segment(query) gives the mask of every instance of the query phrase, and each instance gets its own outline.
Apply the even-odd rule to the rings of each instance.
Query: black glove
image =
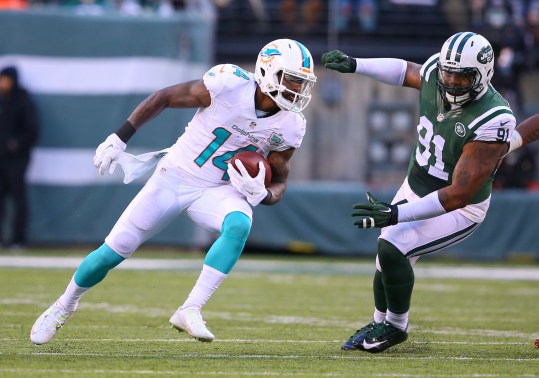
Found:
[[[326,68],[338,71],[342,73],[354,73],[356,70],[357,63],[355,58],[349,56],[342,52],[338,50],[334,50],[323,54],[321,59],[322,63]]]
[[[394,225],[398,223],[398,209],[397,205],[392,205],[388,203],[380,201],[373,196],[370,192],[367,192],[367,198],[369,203],[365,204],[355,204],[353,207],[354,210],[351,215],[359,218],[354,221],[354,224],[359,228],[372,228],[376,227],[381,228],[388,226]]]

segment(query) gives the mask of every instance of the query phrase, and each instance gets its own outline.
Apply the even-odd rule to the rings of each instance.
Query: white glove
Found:
[[[95,155],[93,159],[95,167],[99,169],[99,174],[103,175],[107,169],[112,175],[118,163],[118,159],[120,155],[126,148],[126,144],[119,138],[117,134],[113,133],[114,134],[109,135],[106,140],[97,147]]]
[[[259,173],[255,178],[251,177],[240,160],[236,160],[236,165],[240,172],[238,172],[229,162],[227,172],[230,178],[231,183],[238,191],[244,195],[249,203],[253,206],[257,205],[267,196],[268,192],[264,184],[266,170],[263,163],[259,161]]]

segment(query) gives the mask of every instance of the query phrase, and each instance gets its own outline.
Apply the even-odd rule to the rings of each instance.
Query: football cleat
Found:
[[[408,337],[408,333],[397,328],[389,322],[385,321],[384,322],[376,324],[374,328],[366,334],[362,344],[364,350],[371,353],[377,353],[382,352],[389,348],[405,341]]]
[[[362,344],[365,338],[366,334],[374,328],[377,323],[373,321],[368,324],[355,332],[341,347],[342,350],[364,350]]]
[[[215,337],[207,328],[199,310],[194,308],[186,308],[184,309],[178,309],[171,317],[169,321],[174,328],[181,332],[185,332],[197,340],[204,342],[209,342],[213,341]]]
[[[62,306],[57,300],[53,305],[52,305],[37,319],[32,328],[30,338],[32,342],[37,345],[47,344],[52,339],[53,339],[57,332],[75,311],[69,311]]]

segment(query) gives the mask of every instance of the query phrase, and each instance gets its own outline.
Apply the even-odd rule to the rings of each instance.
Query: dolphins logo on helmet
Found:
[[[269,43],[260,50],[256,64],[254,76],[262,92],[272,98],[281,109],[297,112],[301,112],[307,106],[311,99],[311,90],[317,78],[314,73],[312,56],[306,47],[302,44],[294,40],[288,39],[279,39]]]

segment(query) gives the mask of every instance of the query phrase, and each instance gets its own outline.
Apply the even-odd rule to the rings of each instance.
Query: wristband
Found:
[[[355,73],[357,68],[357,62],[356,58],[348,56],[347,55],[347,59],[350,65],[350,73]]]
[[[517,130],[513,130],[513,132],[509,141],[509,149],[507,153],[508,154],[522,146],[523,142],[522,136],[520,134]]]
[[[129,120],[127,120],[119,129],[115,131],[115,134],[125,143],[127,143],[130,138],[135,134],[136,130],[135,128]]]

